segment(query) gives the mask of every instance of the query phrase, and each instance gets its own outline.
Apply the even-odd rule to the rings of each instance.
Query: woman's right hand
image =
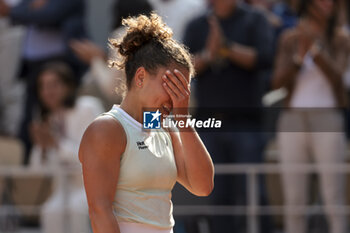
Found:
[[[209,32],[206,44],[206,49],[209,53],[209,56],[210,60],[216,59],[214,58],[219,55],[219,50],[220,50],[224,42],[224,38],[223,33],[217,18],[214,16],[210,16],[208,20],[209,26]]]

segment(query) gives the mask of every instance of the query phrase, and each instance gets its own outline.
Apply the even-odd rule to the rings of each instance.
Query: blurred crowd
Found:
[[[230,129],[223,132],[204,132],[200,135],[215,163],[262,164],[266,162],[265,151],[272,140],[277,142],[277,161],[286,168],[281,175],[284,203],[286,208],[309,204],[310,176],[288,170],[288,166],[309,163],[320,165],[338,165],[350,160],[347,156],[347,115],[343,113],[349,106],[350,70],[349,56],[350,50],[350,2],[346,0],[115,0],[111,8],[113,29],[102,48],[91,38],[86,22],[87,3],[83,0],[0,0],[0,140],[14,140],[21,149],[20,164],[38,170],[45,166],[57,170],[80,165],[77,154],[82,134],[92,120],[122,100],[125,89],[124,72],[111,67],[118,59],[118,53],[108,48],[108,39],[116,39],[124,33],[122,18],[157,12],[173,31],[175,39],[184,43],[193,55],[196,75],[191,84],[192,92],[191,106],[196,110],[196,117],[206,117],[204,108],[243,109],[279,108],[278,117],[272,119],[276,131],[272,137],[264,132],[264,122],[262,114],[236,114],[226,111],[210,116],[222,119]],[[319,188],[330,233],[345,233],[349,230],[346,216],[338,213],[335,207],[346,205],[346,175],[319,170]],[[62,181],[54,177],[53,190],[42,206],[40,217],[42,233],[65,233],[65,221],[63,203],[64,195]],[[245,175],[215,177],[215,189],[208,202],[214,205],[235,205],[242,206],[247,204],[247,183]],[[68,214],[72,233],[89,232],[88,211],[81,176],[74,175],[69,181]],[[219,233],[232,232],[247,232],[247,219],[241,216],[213,216],[204,218],[209,226],[209,232]],[[307,233],[309,228],[306,215],[289,211],[285,213],[282,233]],[[259,205],[269,205],[270,199],[264,179],[262,175],[259,179]],[[276,228],[273,218],[261,216],[259,229],[261,233],[275,232]],[[201,232],[196,227],[175,228],[175,232]],[[1,143],[0,156],[12,156],[6,149],[6,143]],[[178,220],[177,225],[186,225],[186,221]]]

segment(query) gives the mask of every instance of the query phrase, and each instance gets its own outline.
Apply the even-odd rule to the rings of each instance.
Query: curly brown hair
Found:
[[[112,65],[124,70],[125,70],[127,88],[130,89],[132,81],[136,71],[140,67],[144,67],[148,72],[152,73],[156,72],[159,67],[166,67],[174,63],[186,68],[192,77],[194,74],[194,69],[191,56],[187,49],[181,44],[176,41],[172,38],[172,30],[162,21],[161,17],[152,12],[150,16],[142,15],[135,17],[130,17],[123,20],[123,25],[127,27],[126,35],[119,39],[111,39],[110,42],[112,48],[116,49],[121,57],[121,61],[112,61]]]

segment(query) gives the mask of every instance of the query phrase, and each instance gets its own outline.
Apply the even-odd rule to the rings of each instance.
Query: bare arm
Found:
[[[245,46],[237,43],[233,43],[230,47],[226,48],[220,48],[218,53],[221,57],[225,57],[229,59],[233,63],[243,68],[248,69],[253,69],[255,66],[257,58],[257,53],[255,49],[251,47]],[[199,53],[195,54],[194,59],[195,68],[196,72],[200,73],[206,69],[213,61],[216,57],[210,53],[208,49],[207,49]]]
[[[296,76],[300,70],[301,62],[303,61],[298,61],[300,62],[299,66],[295,61],[293,61],[294,52],[290,50],[290,46],[287,44],[291,42],[289,41],[290,36],[288,34],[288,30],[286,33],[282,34],[279,44],[277,54],[275,61],[275,67],[273,76],[272,81],[272,88],[274,89],[278,89],[282,87],[288,87],[290,88],[293,84],[294,80]]]
[[[195,130],[190,127],[179,132],[172,132],[170,133],[172,140],[174,151],[178,174],[178,182],[182,184],[187,189],[192,193],[199,196],[206,196],[210,194],[213,188],[214,184],[213,180],[214,176],[214,169],[212,161],[208,152]],[[164,87],[172,99],[174,109],[173,110],[173,114],[187,114],[187,111],[190,93],[189,84],[189,77],[184,75],[175,69],[174,73],[168,73],[163,77],[164,81]],[[181,119],[177,118],[175,119],[179,120]]]
[[[170,133],[172,140],[176,162],[178,173],[178,182],[184,186],[188,190],[192,193],[198,196],[208,196],[213,189],[214,183],[213,179],[214,177],[214,169],[212,161],[210,156],[199,136],[194,129],[188,128],[185,133],[184,131],[178,132],[172,132]]]
[[[252,69],[255,67],[257,59],[257,51],[252,47],[242,45],[237,43],[233,43],[230,47],[225,50],[224,51],[225,55],[229,58],[231,62],[243,68],[248,69]]]
[[[126,139],[125,133],[120,123],[108,116],[104,116],[95,120],[87,129],[82,139],[79,152],[79,158],[82,164],[83,170],[84,183],[89,207],[89,213],[94,233],[120,233],[119,227],[116,219],[113,213],[112,205],[116,190],[118,179],[121,154],[125,151]]]

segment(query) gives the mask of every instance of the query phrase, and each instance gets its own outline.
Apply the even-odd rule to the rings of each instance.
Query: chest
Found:
[[[139,189],[163,189],[167,190],[172,188],[176,181],[177,173],[175,160],[171,140],[169,136],[164,133],[159,133],[155,132],[148,135],[141,134],[130,136],[126,150],[122,156],[121,161],[119,177],[119,185],[127,187],[131,187]]]

